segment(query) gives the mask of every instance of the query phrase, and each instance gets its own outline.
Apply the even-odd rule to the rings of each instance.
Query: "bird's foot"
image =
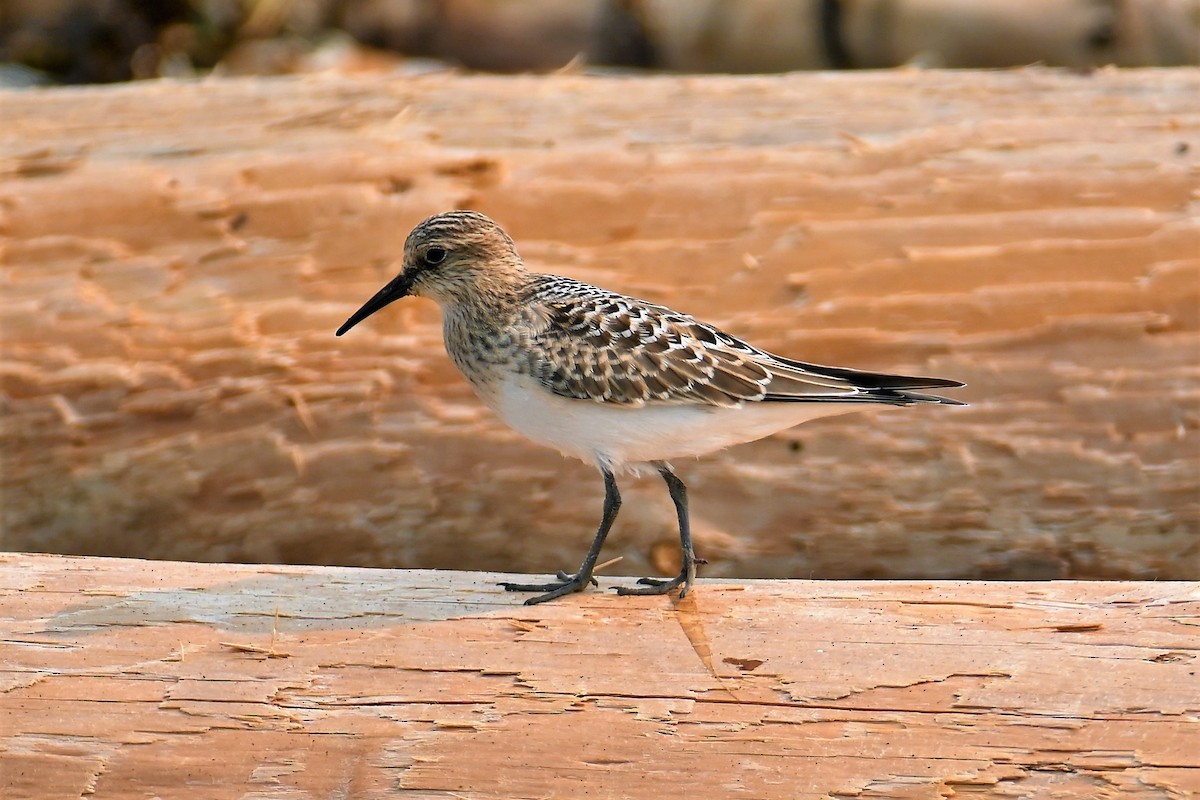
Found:
[[[542,594],[527,599],[524,604],[531,605],[542,603],[573,593],[583,591],[589,583],[594,586],[599,586],[597,581],[591,574],[582,579],[576,574],[569,574],[564,571],[560,571],[555,574],[559,581],[542,584],[522,584],[506,582],[500,584],[506,591],[521,592],[541,592]]]
[[[689,564],[685,564],[679,575],[671,579],[641,578],[637,582],[642,588],[620,587],[616,589],[618,595],[624,596],[631,595],[656,595],[667,594],[682,585],[679,595],[680,600],[686,597],[690,590],[695,576],[695,565],[708,563],[703,559],[693,558]]]
[[[639,588],[623,587],[616,587],[617,594],[622,596],[633,595],[656,595],[667,594],[682,585],[684,588],[680,590],[680,599],[686,596],[690,588],[690,584],[686,572],[682,572],[677,577],[668,580],[652,578],[640,578],[637,583],[643,585]]]

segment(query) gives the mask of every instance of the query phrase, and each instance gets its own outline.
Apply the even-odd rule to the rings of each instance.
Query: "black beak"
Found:
[[[412,286],[411,276],[402,273],[380,290],[346,321],[336,332],[336,336],[341,336],[364,319],[393,302],[407,296]]]

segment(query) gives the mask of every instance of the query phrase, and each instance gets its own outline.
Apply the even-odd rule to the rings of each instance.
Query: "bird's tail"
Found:
[[[911,390],[958,388],[965,386],[963,382],[948,379],[878,373],[839,367],[831,367],[776,357],[777,360],[798,370],[844,382],[848,387],[859,391],[850,395],[811,395],[806,398],[767,394],[766,400],[797,400],[839,402],[871,402],[895,405],[911,405],[917,403],[930,403],[963,406],[967,403],[938,395],[929,394]]]

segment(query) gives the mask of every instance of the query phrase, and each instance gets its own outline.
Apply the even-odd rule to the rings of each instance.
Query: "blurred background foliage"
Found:
[[[765,73],[811,69],[885,68],[906,65],[954,68],[993,68],[1037,64],[1085,70],[1110,65],[1128,67],[1200,64],[1200,0],[725,0],[0,0],[0,82],[8,86],[100,83],[161,77],[294,73],[326,70],[355,71],[422,70],[447,64],[474,70],[506,72],[628,68],[685,72]]]

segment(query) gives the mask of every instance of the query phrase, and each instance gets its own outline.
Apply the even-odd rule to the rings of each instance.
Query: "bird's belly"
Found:
[[[557,396],[526,376],[511,375],[482,397],[504,422],[529,439],[585,461],[612,467],[706,454],[734,444],[752,441],[812,419],[860,410],[862,405],[830,403],[748,403],[739,408],[680,405],[619,406]]]

